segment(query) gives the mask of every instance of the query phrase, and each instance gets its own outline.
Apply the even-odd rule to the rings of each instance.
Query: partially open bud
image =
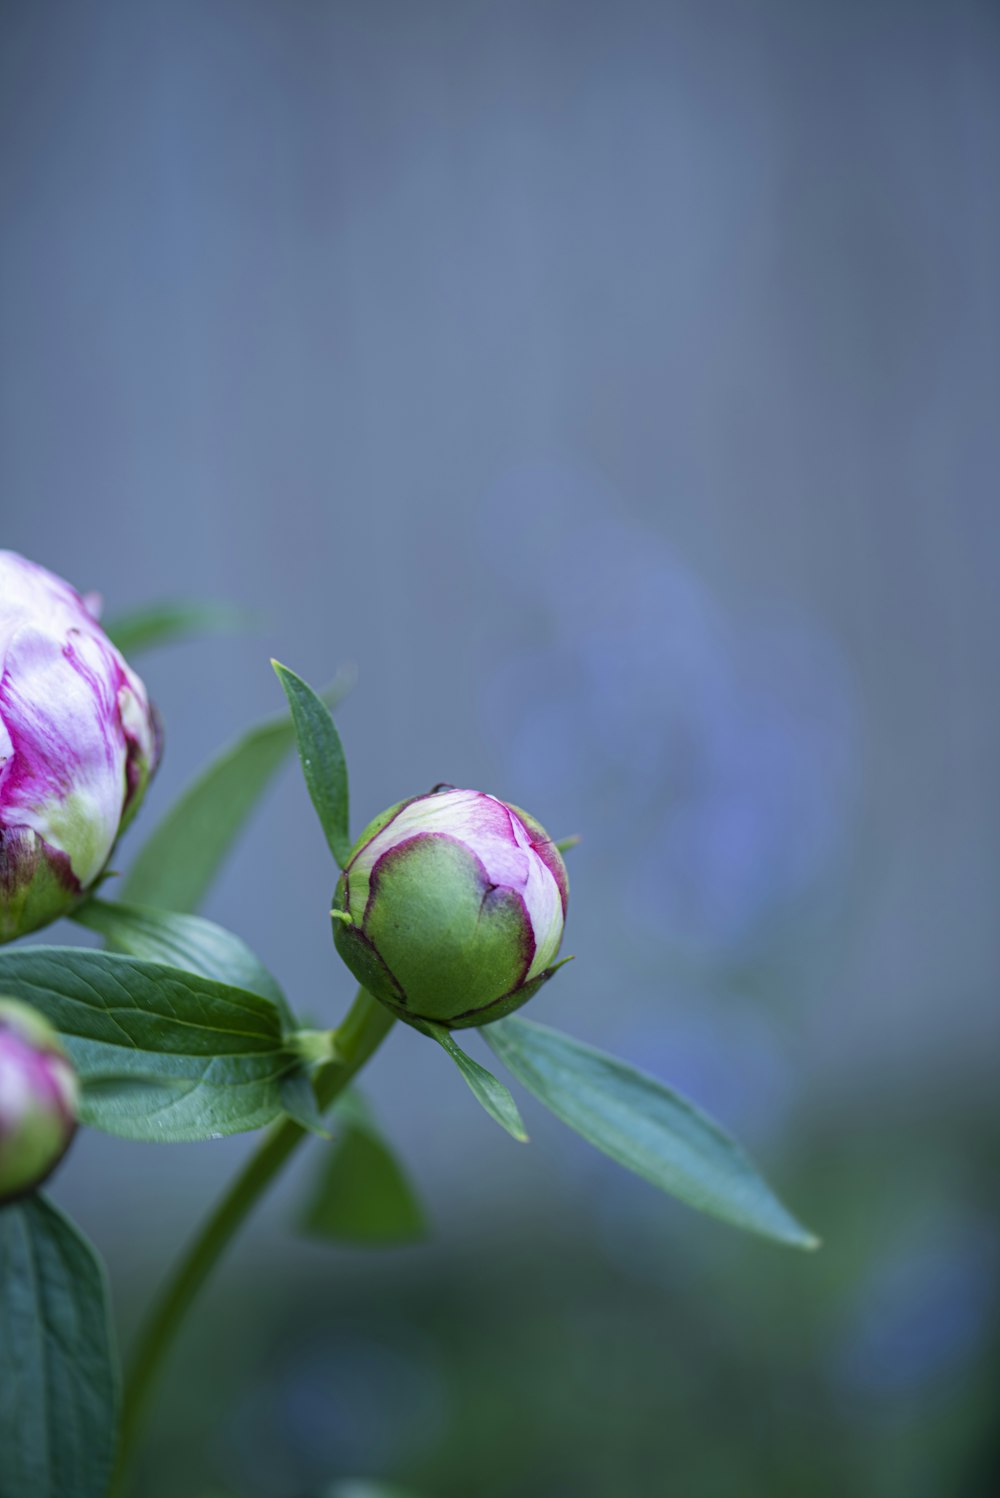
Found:
[[[61,1160],[75,1132],[78,1101],[77,1080],[53,1028],[35,1009],[14,999],[0,999],[0,1205],[38,1187]]]
[[[102,631],[90,607],[65,581],[14,553],[0,551],[0,943],[47,924],[69,910],[103,871],[122,826],[136,810],[159,755],[159,737],[155,716],[142,683]]]
[[[569,883],[562,857],[543,828],[524,812],[482,792],[445,787],[390,808],[370,824],[354,848],[336,889],[333,914],[334,939],[339,953],[361,983],[399,1016],[412,1022],[428,1021],[454,1028],[481,1025],[504,1016],[524,1003],[550,974],[562,937]]]

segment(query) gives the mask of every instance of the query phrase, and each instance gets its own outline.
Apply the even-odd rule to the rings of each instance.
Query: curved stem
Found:
[[[272,1125],[262,1142],[203,1225],[162,1290],[140,1334],[127,1375],[123,1403],[115,1492],[122,1491],[127,1469],[156,1377],[192,1302],[256,1202],[306,1135],[306,1131],[289,1118]],[[395,1017],[362,988],[335,1037],[336,1057],[318,1072],[314,1082],[319,1109],[325,1110],[372,1055],[393,1024]]]

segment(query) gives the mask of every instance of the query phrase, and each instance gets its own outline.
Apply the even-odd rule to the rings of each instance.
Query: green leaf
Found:
[[[124,656],[130,658],[150,649],[203,634],[236,633],[260,623],[259,616],[231,605],[207,602],[178,601],[155,604],[119,615],[104,625],[105,631]]]
[[[426,1219],[413,1187],[358,1094],[352,1091],[343,1096],[334,1113],[335,1142],[324,1151],[322,1166],[298,1225],[305,1235],[358,1246],[387,1246],[417,1242],[426,1237]]]
[[[604,1153],[664,1191],[731,1224],[799,1248],[814,1249],[819,1241],[795,1220],[770,1189],[740,1146],[717,1124],[694,1105],[653,1078],[604,1053],[542,1025],[521,1019],[505,1019],[482,1029],[485,1040],[516,1077],[561,1120]]]
[[[201,917],[91,899],[71,913],[75,922],[103,935],[110,950],[177,967],[268,998],[278,1007],[290,1028],[294,1023],[281,987],[248,946],[234,933]]]
[[[192,913],[200,904],[240,831],[287,754],[295,745],[295,731],[290,718],[286,715],[256,727],[217,757],[190,785],[150,835],[121,884],[124,900],[136,904]],[[340,675],[325,695],[328,702],[338,702],[349,688],[352,678],[347,674]]]
[[[528,1142],[528,1136],[516,1104],[508,1088],[460,1048],[451,1032],[439,1025],[425,1023],[422,1027],[449,1055],[458,1067],[474,1095],[488,1114],[518,1142]]]
[[[331,1137],[319,1109],[313,1084],[307,1068],[300,1064],[281,1079],[280,1092],[284,1112],[303,1129],[325,1139]]]
[[[105,1498],[111,1474],[117,1422],[118,1380],[104,1272],[94,1250],[72,1223],[39,1194],[0,1209],[0,1498]]]
[[[323,700],[297,675],[276,661],[271,663],[285,692],[291,711],[297,737],[299,754],[308,791],[334,858],[341,868],[347,863],[350,853],[348,779],[346,761],[339,735],[330,712]]]
[[[296,1065],[296,1058],[284,1047],[280,1011],[270,999],[193,973],[125,955],[73,948],[27,947],[0,953],[0,991],[37,1006],[60,1031],[83,1084],[83,1121],[126,1139],[176,1143],[261,1128],[283,1113],[279,1079]]]

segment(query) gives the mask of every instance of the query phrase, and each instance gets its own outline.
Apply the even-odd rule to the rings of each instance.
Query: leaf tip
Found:
[[[820,1249],[823,1245],[823,1240],[816,1234],[795,1219],[791,1218],[790,1213],[778,1240],[784,1245],[803,1252],[812,1253]]]

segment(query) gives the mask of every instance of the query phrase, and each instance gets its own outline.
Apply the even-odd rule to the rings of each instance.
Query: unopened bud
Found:
[[[0,942],[11,940],[65,915],[103,872],[121,828],[136,810],[159,755],[159,727],[143,685],[96,622],[96,600],[85,601],[67,582],[13,552],[0,551]]]
[[[0,1204],[29,1192],[41,1184],[61,1160],[75,1132],[78,1101],[78,1082],[53,1027],[35,1009],[16,1000],[2,998],[0,1002]]]
[[[485,793],[446,787],[392,807],[371,823],[355,846],[337,887],[332,916],[336,949],[361,983],[401,1018],[460,1028],[488,1023],[521,1006],[549,976],[561,942],[569,887],[562,857],[544,829],[529,815]]]

